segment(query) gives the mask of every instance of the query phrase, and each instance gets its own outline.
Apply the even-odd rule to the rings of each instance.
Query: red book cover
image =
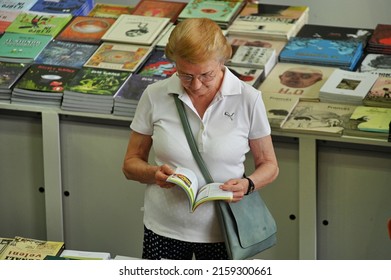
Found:
[[[170,18],[171,22],[175,23],[181,11],[183,10],[187,3],[181,2],[168,1],[158,0],[141,0],[136,6],[131,14],[135,15],[152,16]]]

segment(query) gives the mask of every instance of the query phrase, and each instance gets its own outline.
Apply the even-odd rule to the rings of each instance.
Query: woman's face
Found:
[[[203,63],[198,63],[196,64],[190,63],[183,59],[178,59],[176,62],[177,76],[180,78],[182,85],[186,90],[188,94],[195,96],[200,96],[204,95],[215,94],[219,88],[223,77],[223,65],[219,62],[215,60],[211,60]]]

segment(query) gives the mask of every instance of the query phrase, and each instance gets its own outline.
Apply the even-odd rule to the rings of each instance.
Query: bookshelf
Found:
[[[56,109],[0,103],[1,155],[0,160],[2,184],[0,203],[7,211],[0,211],[0,219],[10,226],[1,229],[1,235],[21,235],[54,240],[64,240],[70,248],[94,251],[108,251],[114,255],[141,256],[142,229],[143,185],[125,179],[121,170],[122,162],[128,139],[130,118],[64,111]],[[279,131],[272,132],[281,171],[279,178],[261,192],[276,218],[279,232],[277,245],[257,256],[266,259],[374,258],[387,259],[391,257],[385,242],[389,242],[386,227],[385,215],[391,211],[391,205],[384,198],[391,196],[389,185],[391,160],[391,143],[369,139],[298,134]],[[362,244],[369,244],[378,251],[364,252]],[[250,168],[252,160],[250,156],[245,163]],[[352,231],[362,232],[357,236],[350,236]],[[346,249],[343,254],[338,250],[343,245]],[[378,237],[374,240],[371,234],[373,230]],[[24,205],[15,209],[15,205]]]

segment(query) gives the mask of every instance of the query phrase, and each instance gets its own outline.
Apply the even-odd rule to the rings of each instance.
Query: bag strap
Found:
[[[204,177],[207,183],[211,183],[214,182],[214,181],[208,170],[206,165],[201,155],[200,154],[196,145],[196,142],[192,133],[189,122],[188,121],[183,102],[179,99],[178,94],[173,94],[174,98],[178,111],[183,127],[189,145],[193,155]]]

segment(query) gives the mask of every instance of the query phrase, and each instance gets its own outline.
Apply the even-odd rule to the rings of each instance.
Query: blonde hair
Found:
[[[174,62],[179,58],[183,59],[191,63],[201,63],[213,59],[215,59],[220,62],[224,63],[232,56],[232,49],[221,29],[214,21],[206,18],[190,18],[178,23],[170,35],[165,51],[166,57],[170,60]]]

